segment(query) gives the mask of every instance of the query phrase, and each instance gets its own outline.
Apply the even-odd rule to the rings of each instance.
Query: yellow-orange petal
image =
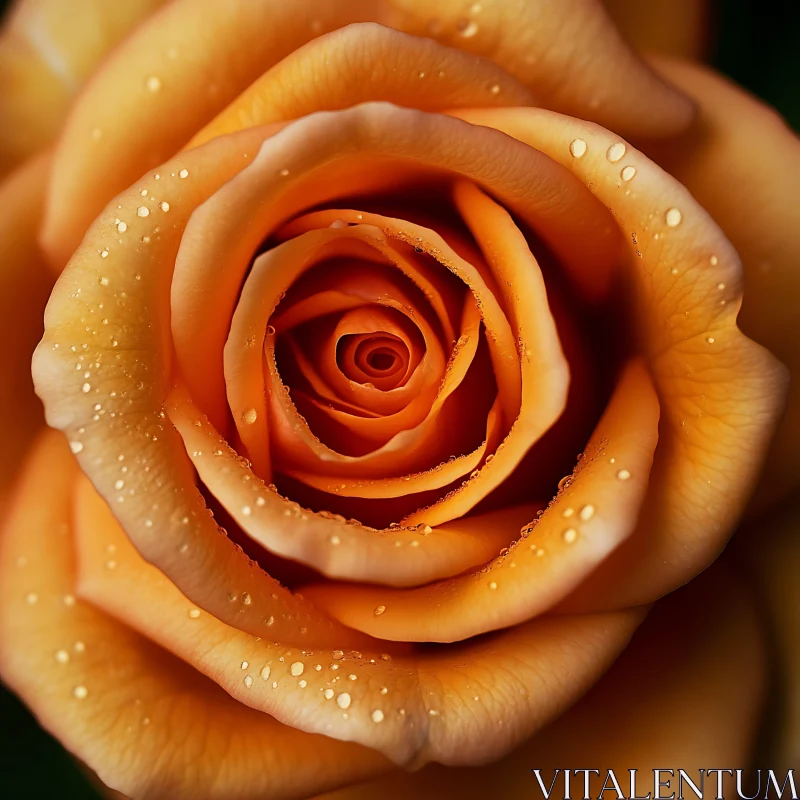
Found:
[[[661,789],[662,794],[679,793],[679,768],[707,792],[716,793],[716,774],[700,776],[711,764],[743,769],[748,776],[765,692],[766,658],[763,631],[740,575],[717,567],[658,604],[636,633],[622,656],[597,685],[570,710],[501,761],[483,768],[457,769],[431,765],[416,773],[396,771],[378,779],[319,796],[316,800],[405,800],[410,797],[428,800],[457,796],[460,800],[482,800],[499,795],[505,800],[525,800],[542,794],[533,769],[538,769],[546,791],[556,775],[553,796],[564,797],[564,769],[595,769],[598,773],[588,775],[590,797],[598,797],[608,770],[613,770],[625,796],[654,794],[653,769],[674,770],[661,775],[672,784]],[[570,796],[584,796],[583,771],[570,774]],[[736,792],[734,775],[722,774],[725,797]],[[772,761],[780,783],[796,760],[784,764]],[[635,790],[630,791],[630,770],[637,770]],[[695,796],[685,779],[682,784],[684,796]],[[665,654],[664,658],[653,658],[655,652]]]
[[[186,221],[194,208],[246,163],[268,131],[253,128],[184,153],[119,196],[97,220],[51,295],[45,315],[45,335],[34,355],[34,380],[37,393],[43,398],[48,423],[67,433],[82,467],[109,504],[140,552],[169,576],[186,596],[219,618],[257,636],[263,633],[263,620],[275,614],[284,641],[304,642],[312,633],[321,642],[331,635],[338,641],[351,635],[322,617],[301,598],[292,594],[249,559],[214,521],[196,483],[195,474],[179,434],[165,417],[164,406],[171,383],[169,315],[170,272]],[[136,213],[142,205],[152,210],[146,217]],[[229,602],[231,593],[240,601]]]
[[[176,266],[173,294],[184,297],[181,317],[174,320],[178,352],[203,353],[202,361],[180,362],[194,395],[203,387],[203,408],[224,408],[225,392],[220,366],[230,321],[246,270],[264,239],[296,214],[335,198],[386,191],[396,192],[410,183],[446,172],[476,181],[539,234],[560,258],[579,292],[592,298],[603,294],[619,255],[622,240],[609,212],[568,171],[544,155],[486,127],[465,124],[446,116],[375,103],[337,112],[323,112],[299,120],[265,141],[257,158],[196,211],[187,226]],[[435,237],[438,250],[450,249],[441,237]],[[517,356],[513,342],[503,350]],[[473,282],[477,289],[481,281],[479,272]],[[432,242],[433,235],[416,233]],[[406,229],[423,227],[402,223]]]
[[[707,213],[679,183],[627,143],[596,125],[536,109],[458,111],[471,121],[497,127],[539,149],[572,170],[605,205],[614,209],[618,225],[628,234],[628,272],[635,288],[636,346],[646,354],[661,402],[661,428],[650,489],[637,530],[581,587],[572,607],[611,607],[648,602],[683,583],[714,560],[729,537],[756,482],[785,397],[787,372],[770,353],[743,335],[735,323],[741,300],[741,262],[729,241]]]
[[[531,522],[513,544],[480,570],[423,587],[407,589],[325,583],[304,587],[304,594],[350,627],[390,641],[452,642],[522,622],[552,607],[576,586],[633,531],[647,486],[652,458],[658,436],[658,401],[644,366],[635,362],[625,370],[614,396],[595,431],[576,472],[540,518]],[[377,605],[385,608],[377,617],[372,611]]]
[[[79,590],[92,602],[206,674],[241,703],[267,713],[296,729],[369,745],[400,764],[421,765],[432,759],[451,764],[483,763],[501,755],[538,728],[594,682],[624,646],[644,613],[640,610],[537,621],[464,646],[427,654],[399,653],[391,657],[374,648],[346,651],[308,645],[302,648],[247,635],[205,614],[192,614],[192,606],[161,573],[140,558],[86,482],[77,495],[76,544],[80,566]],[[116,567],[107,569],[108,542],[114,542]],[[476,682],[484,688],[482,702],[473,700]],[[505,721],[502,731],[495,730],[499,714]]]
[[[294,51],[255,81],[211,122],[191,139],[192,147],[214,137],[268,122],[296,119],[321,110],[343,109],[368,101],[386,101],[402,106],[430,111],[452,108],[534,105],[532,93],[488,58],[471,55],[453,47],[446,47],[429,38],[414,36],[371,22],[350,25],[315,39]]]
[[[481,564],[509,543],[522,521],[538,504],[453,522],[435,528],[425,525],[379,531],[331,514],[315,513],[273,492],[230,447],[197,408],[184,388],[177,386],[171,395],[167,406],[170,419],[179,431],[201,479],[244,531],[271,552],[300,561],[331,577],[364,581],[375,581],[396,586],[417,585]]]
[[[800,230],[795,222],[800,215],[800,195],[795,178],[800,171],[800,140],[774,111],[709,68],[662,59],[654,62],[658,70],[696,100],[700,111],[696,124],[670,146],[647,146],[648,154],[687,187],[708,210],[737,249],[744,267],[744,295],[738,322],[745,334],[771,350],[788,368],[792,377],[787,407],[769,453],[757,500],[764,505],[800,485],[800,347],[791,332],[800,329],[800,310],[793,298],[800,296]]]
[[[61,436],[51,432],[41,438],[27,467],[0,544],[0,671],[4,680],[31,707],[41,724],[110,786],[132,797],[211,798],[215,800],[254,800],[267,796],[298,797],[373,776],[386,769],[387,761],[370,749],[304,733],[235,701],[197,671],[83,599],[78,590],[83,578],[76,575],[72,489],[78,470]],[[114,540],[132,551],[131,546],[114,522],[108,540],[101,539],[105,568],[116,555],[107,551]],[[173,588],[179,599],[181,616],[191,624],[196,621],[190,603]],[[169,582],[152,567],[140,562],[144,570],[150,570],[169,586]]]
[[[95,68],[100,59],[138,23],[161,5],[165,0],[68,0],[17,0],[12,6],[0,37],[0,118],[3,122],[0,132],[0,174],[46,145],[55,137],[76,94]]]
[[[708,0],[649,0],[645,3],[634,0],[603,0],[612,18],[624,37],[636,50],[647,53],[658,53],[702,60],[707,54],[713,38],[711,28],[713,11]],[[689,87],[676,82],[676,87],[691,97],[696,97]],[[669,82],[669,76],[661,75]]]
[[[244,3],[222,12],[217,0],[174,0],[149,20],[117,50],[78,101],[62,137],[54,168],[53,187],[44,234],[47,249],[56,264],[64,264],[91,220],[107,200],[142,173],[170,156],[263,72],[313,38],[357,21],[375,21],[491,58],[553,108],[591,118],[632,133],[670,135],[690,122],[692,109],[686,98],[664,83],[630,52],[597,0],[550,0],[534,4],[519,0],[484,7],[480,19],[473,19],[460,0],[438,2],[434,18],[427,3],[420,0],[381,0],[367,5],[361,0],[307,0],[289,5],[278,2]],[[387,98],[386,83],[380,82],[379,96],[355,94],[360,102]],[[346,76],[349,83],[362,85],[362,72],[357,70]],[[396,71],[388,74],[402,88],[406,77]],[[104,134],[95,141],[90,135],[99,128]],[[113,162],[114,170],[99,166]]]
[[[36,432],[44,423],[42,407],[34,395],[30,372],[30,359],[37,340],[41,337],[43,310],[53,281],[37,243],[37,235],[40,222],[49,167],[49,156],[43,155],[31,160],[8,176],[0,186],[0,265],[0,405],[0,435],[2,439],[2,454],[0,458],[0,518],[11,483],[15,478],[22,459]]]

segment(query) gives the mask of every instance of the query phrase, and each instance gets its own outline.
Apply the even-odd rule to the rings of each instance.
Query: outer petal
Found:
[[[219,618],[260,636],[264,619],[276,616],[275,635],[286,641],[303,642],[314,636],[319,643],[332,634],[338,643],[351,634],[330,623],[298,595],[293,595],[251,561],[214,521],[195,484],[195,476],[181,439],[162,411],[170,384],[169,284],[179,240],[191,210],[241,167],[266,135],[264,129],[252,129],[233,136],[223,137],[186,153],[126,192],[98,219],[70,268],[64,272],[47,306],[45,336],[33,359],[38,394],[44,395],[49,424],[69,431],[71,447],[142,553],[174,579],[184,593]],[[153,210],[146,217],[137,213],[140,206]]]
[[[701,59],[707,54],[711,40],[712,4],[706,0],[649,0],[643,3],[638,0],[604,0],[606,7],[625,38],[638,50]],[[689,87],[677,85],[690,96],[695,96]]]
[[[800,225],[800,191],[796,182],[800,169],[800,140],[771,109],[711,70],[689,64],[659,60],[656,65],[664,74],[697,100],[701,113],[693,129],[669,146],[648,146],[648,152],[691,191],[708,210],[735,246],[744,265],[744,297],[739,323],[745,333],[772,351],[789,369],[792,376],[789,393],[788,406],[768,456],[759,499],[764,503],[800,485],[800,344],[791,332],[800,330]]]
[[[154,11],[165,0],[17,0],[0,36],[0,173],[45,145],[55,136],[77,91],[89,76],[99,60],[139,22]]]
[[[41,439],[26,472],[12,513],[4,530],[0,555],[0,651],[2,677],[32,708],[43,725],[95,771],[106,784],[135,798],[215,798],[219,800],[304,797],[311,792],[372,776],[384,769],[387,762],[372,750],[300,732],[231,699],[213,683],[177,659],[76,596],[72,530],[71,487],[78,472],[61,436],[51,433]],[[40,501],[46,484],[47,502]]]
[[[590,796],[598,798],[606,769],[614,769],[626,796],[632,796],[628,769],[638,769],[637,794],[653,793],[653,769],[683,768],[692,780],[699,781],[699,770],[724,765],[729,768],[748,768],[764,691],[765,667],[764,643],[750,596],[743,590],[740,577],[718,567],[658,604],[609,673],[570,711],[503,760],[482,769],[447,769],[434,764],[414,774],[396,772],[380,779],[320,796],[317,800],[405,800],[410,797],[424,800],[458,796],[459,800],[483,800],[487,797],[521,800],[542,795],[531,769],[539,769],[546,787],[560,768],[553,797],[564,797],[563,768],[596,768],[602,775],[591,776]],[[571,797],[583,796],[583,775],[571,776]],[[716,793],[716,775],[705,778],[706,797]],[[733,778],[724,775],[725,796],[734,795]],[[679,791],[676,776],[663,796]],[[684,783],[685,796],[694,796]]]
[[[345,651],[307,645],[303,649],[245,634],[194,608],[163,575],[140,558],[87,481],[77,485],[75,527],[80,568],[79,591],[102,608],[213,678],[240,703],[270,714],[293,728],[362,743],[383,752],[398,764],[420,765],[432,759],[451,764],[483,763],[499,757],[573,701],[602,674],[624,646],[643,615],[642,610],[535,621],[459,647],[389,656],[377,650]]]
[[[770,353],[744,336],[735,325],[741,297],[741,264],[734,249],[709,216],[680,184],[614,135],[591,124],[532,109],[466,111],[460,116],[502,129],[569,166],[615,214],[619,226],[629,234],[629,272],[636,296],[637,330],[632,334],[650,362],[662,408],[661,427],[651,485],[637,531],[579,590],[574,607],[622,606],[652,600],[691,578],[716,557],[729,536],[755,484],[784,401],[786,386],[786,372]]]
[[[375,21],[489,57],[554,108],[595,118],[623,130],[650,135],[671,134],[688,124],[692,111],[686,99],[664,84],[628,50],[598,0],[549,0],[533,3],[522,0],[496,0],[472,5],[466,16],[463,0],[448,0],[437,3],[434,15],[429,3],[418,0],[336,0],[299,0],[290,4],[275,0],[229,0],[223,10],[217,0],[175,0],[150,20],[116,52],[77,103],[59,146],[44,238],[49,253],[59,268],[74,250],[87,227],[106,201],[148,169],[167,159],[262,73],[310,39],[356,21]],[[363,65],[357,58],[346,80],[365,89],[348,97],[353,102],[379,99],[402,100],[407,80],[402,72],[389,73],[397,82],[397,94],[385,84],[363,81]],[[335,103],[317,108],[336,108],[338,93],[326,93]],[[409,66],[418,71],[411,56]]]
[[[7,491],[19,468],[19,464],[37,429],[42,426],[43,420],[41,405],[34,395],[30,372],[30,359],[37,339],[41,338],[44,306],[53,281],[38,247],[36,238],[40,221],[49,166],[49,157],[42,155],[19,168],[0,185],[0,278],[0,422],[3,445],[0,461],[0,517]]]

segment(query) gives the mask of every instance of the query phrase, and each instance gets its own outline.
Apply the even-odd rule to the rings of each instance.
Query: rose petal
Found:
[[[42,313],[53,282],[37,244],[37,236],[49,167],[49,156],[40,156],[28,162],[8,176],[0,186],[0,208],[4,209],[0,219],[0,340],[4,344],[0,349],[0,417],[2,421],[2,455],[0,459],[0,517],[2,516],[7,492],[19,469],[19,464],[35,433],[43,424],[42,406],[34,395],[30,372],[30,359],[35,345],[42,333]]]
[[[629,268],[638,296],[637,311],[640,345],[648,358],[662,406],[661,431],[651,487],[637,531],[581,588],[570,608],[614,607],[650,601],[690,579],[718,555],[738,519],[759,472],[785,396],[786,370],[764,349],[745,337],[735,325],[741,297],[741,264],[732,245],[687,190],[633,148],[598,126],[535,109],[457,112],[472,121],[494,126],[536,147],[572,169],[609,208],[613,206],[619,226],[630,233]]]
[[[626,796],[654,794],[653,769],[674,770],[660,775],[672,785],[661,789],[662,797],[679,790],[677,769],[681,769],[708,793],[716,793],[716,775],[699,776],[710,764],[744,768],[751,763],[753,740],[764,695],[765,673],[764,638],[750,597],[745,592],[739,576],[718,567],[657,604],[610,672],[572,709],[501,761],[483,768],[454,769],[433,765],[414,773],[396,771],[378,779],[320,796],[316,800],[405,800],[410,797],[427,800],[458,796],[459,800],[480,800],[496,796],[501,786],[503,800],[525,800],[540,793],[533,769],[537,769],[547,788],[559,769],[552,797],[564,796],[564,769],[596,769],[600,774],[590,775],[589,796],[598,798],[607,770],[613,769]],[[584,795],[583,771],[569,775],[572,797]],[[733,792],[733,776],[723,775],[725,796]],[[780,780],[796,759],[783,768],[771,761]],[[631,770],[637,770],[635,791],[629,791]],[[654,658],[654,653],[668,650],[670,657]],[[684,780],[683,790],[688,798],[692,790]]]
[[[73,552],[72,487],[78,472],[61,436],[51,432],[41,439],[28,466],[2,539],[0,562],[0,644],[2,677],[34,711],[40,722],[108,785],[134,797],[229,798],[298,797],[373,776],[385,769],[386,761],[372,750],[301,732],[234,700],[193,669],[76,595],[76,571]],[[112,519],[107,537],[100,540],[104,569],[111,576],[110,559],[118,559],[121,570],[126,549],[134,551]],[[178,596],[180,622],[196,625],[191,604],[176,591],[160,573],[140,560],[142,572],[152,571]],[[143,602],[135,591],[128,598],[145,610],[155,598],[149,595]],[[107,551],[117,541],[120,554]],[[47,502],[40,501],[46,484]]]
[[[711,42],[712,4],[704,0],[649,0],[646,4],[636,0],[603,0],[615,23],[627,41],[639,51],[661,53],[700,60],[706,58]],[[676,83],[677,87],[690,97],[696,97],[689,87]],[[668,82],[670,76],[661,74]]]
[[[195,483],[195,474],[179,435],[165,417],[164,408],[170,383],[169,307],[170,271],[186,221],[192,210],[235,172],[269,132],[256,128],[186,152],[124,193],[98,219],[55,288],[46,311],[45,335],[34,356],[36,392],[44,398],[48,423],[68,432],[82,466],[111,506],[129,536],[149,562],[156,564],[200,607],[254,635],[263,634],[263,620],[274,615],[283,641],[305,642],[312,635],[318,643],[333,636],[338,643],[352,635],[324,619],[299,596],[293,595],[248,558],[214,521]],[[136,212],[141,206],[153,210],[145,217]],[[229,602],[231,593],[241,602]]]
[[[164,0],[68,0],[16,0],[4,24],[0,45],[0,118],[3,122],[0,138],[0,174],[49,143],[56,136],[75,94],[94,69],[99,60],[139,22],[161,5]]]
[[[537,506],[517,508],[452,522],[436,528],[422,524],[418,527],[391,529],[383,532],[328,514],[315,514],[280,496],[266,486],[231,448],[195,406],[184,389],[176,387],[169,399],[168,408],[170,418],[180,432],[200,478],[246,533],[269,550],[285,557],[296,559],[331,577],[384,583],[388,585],[417,585],[479,565],[509,544],[521,521],[530,517]]]
[[[353,24],[311,41],[288,55],[254,82],[211,122],[191,140],[194,146],[211,138],[269,122],[296,119],[321,110],[344,109],[367,101],[385,101],[407,107],[431,111],[479,106],[534,105],[532,94],[504,70],[488,59],[443,46],[432,39],[413,36],[370,22]]]
[[[241,703],[267,713],[297,729],[362,743],[383,753],[398,763],[420,765],[432,759],[455,764],[484,762],[503,753],[579,695],[608,667],[642,618],[641,610],[534,622],[482,641],[436,653],[386,656],[377,651],[345,652],[309,645],[302,649],[258,639],[225,625],[209,615],[191,616],[192,606],[163,575],[140,559],[91,487],[84,481],[77,495],[76,530],[81,592],[91,601],[212,678]],[[116,568],[107,569],[107,547],[113,540]],[[473,698],[476,683],[485,687],[482,703],[476,704]],[[507,724],[496,734],[497,716],[502,714]],[[487,735],[491,729],[495,736],[487,747]]]
[[[800,228],[794,223],[800,213],[800,194],[795,177],[800,169],[800,140],[772,110],[722,77],[703,67],[660,59],[655,65],[662,73],[696,99],[701,112],[696,125],[671,147],[647,147],[653,158],[683,183],[709,211],[739,252],[744,266],[744,297],[739,322],[743,331],[775,354],[788,367],[793,379],[790,384],[787,409],[769,452],[759,498],[762,504],[778,498],[800,484],[800,365],[800,350],[794,337],[786,333],[800,328],[800,311],[793,299],[800,295]]]
[[[645,369],[636,363],[627,368],[573,478],[543,514],[524,531],[523,536],[481,570],[427,586],[407,590],[327,583],[305,587],[302,592],[346,625],[378,637],[397,641],[452,642],[522,622],[550,608],[580,583],[634,529],[647,485],[652,457],[658,436],[658,402]],[[382,605],[384,612],[376,616],[372,611]]]
[[[217,0],[175,0],[151,18],[116,51],[77,102],[58,148],[44,234],[47,250],[56,265],[64,264],[104,202],[147,170],[170,156],[264,71],[314,37],[357,21],[380,22],[490,57],[554,108],[594,118],[623,130],[650,135],[669,135],[689,124],[692,110],[688,101],[660,80],[628,50],[597,0],[554,0],[533,4],[520,0],[490,6],[479,20],[465,17],[462,0],[438,2],[434,18],[428,3],[412,0],[365,4],[359,0],[308,0],[291,4],[265,0],[241,4],[222,13]],[[364,87],[364,94],[350,97],[351,102],[397,98],[389,83],[378,82],[379,99],[370,93],[377,86],[359,70],[347,75],[347,84]],[[404,72],[388,72],[387,77],[397,82],[400,101],[407,82]],[[415,44],[415,51],[406,61],[414,67],[414,57],[428,46]],[[493,86],[496,69],[487,69],[487,83]],[[92,140],[92,130],[103,130],[101,138]],[[465,85],[477,77],[471,72],[465,75]],[[324,92],[324,97],[336,100],[336,92]],[[373,35],[364,30],[358,40]],[[475,105],[469,92],[464,99]]]
[[[369,104],[345,111],[322,113],[300,120],[265,142],[256,160],[193,214],[183,239],[173,282],[173,297],[183,298],[172,320],[180,370],[204,410],[225,408],[225,390],[221,366],[230,322],[250,260],[266,237],[297,212],[340,196],[398,189],[398,185],[445,169],[477,181],[544,237],[556,252],[580,289],[593,297],[602,292],[619,253],[620,237],[608,213],[567,171],[544,156],[486,128],[460,124],[450,118],[378,104]],[[442,239],[404,222],[402,230],[425,238],[443,252],[448,247]],[[517,350],[512,340],[496,347],[496,353],[513,355],[512,362],[498,356],[494,363],[513,365]],[[449,257],[465,276],[470,266],[461,259]],[[479,274],[469,278],[476,291],[483,291]],[[493,316],[502,325],[502,313]]]

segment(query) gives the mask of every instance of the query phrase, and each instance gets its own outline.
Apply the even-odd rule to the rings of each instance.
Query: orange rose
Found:
[[[374,778],[339,797],[487,792],[466,768],[503,761],[480,774],[495,786],[528,796],[531,767],[552,768],[586,755],[614,767],[745,765],[761,700],[764,652],[748,589],[725,564],[661,603],[625,650],[652,603],[698,575],[721,553],[756,486],[785,400],[786,370],[736,326],[743,292],[743,263],[719,223],[751,263],[775,265],[772,285],[747,271],[747,329],[795,366],[786,330],[794,310],[774,290],[792,285],[797,197],[788,164],[798,162],[798,142],[756,103],[708,72],[682,62],[640,62],[595,0],[447,2],[312,0],[302,2],[173,0],[151,16],[115,49],[80,92],[51,151],[23,164],[0,189],[7,213],[0,239],[14,257],[7,281],[32,295],[14,318],[26,317],[46,287],[44,262],[61,273],[50,299],[32,373],[52,432],[39,436],[14,496],[2,541],[2,676],[55,735],[109,786],[133,797],[305,797]],[[7,164],[54,131],[55,109],[39,116],[24,103],[42,70],[78,77],[152,3],[88,4],[113,33],[86,51],[66,32],[67,49],[51,48],[54,6],[42,0],[19,6],[45,15],[8,33],[0,65],[23,77],[0,105],[24,116],[32,135],[3,142]],[[797,402],[792,398],[769,463],[762,506],[797,484]],[[3,400],[6,419],[28,407],[8,453],[22,452],[42,416],[17,386]],[[599,738],[597,725],[611,703],[625,724]],[[663,739],[651,744],[637,736],[644,718],[659,719]],[[652,664],[654,650],[681,623],[667,664]],[[9,384],[30,352],[19,346],[5,369]],[[722,676],[712,660],[746,649]],[[704,718],[695,699],[701,690],[714,715]],[[414,776],[387,771],[439,763]],[[788,167],[770,182],[763,177],[774,162]],[[743,215],[743,198],[756,196],[759,208]]]

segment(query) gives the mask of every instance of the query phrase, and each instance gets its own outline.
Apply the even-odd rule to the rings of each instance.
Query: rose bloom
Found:
[[[664,53],[700,54],[706,22],[700,3],[600,3],[595,0],[296,0],[18,0],[0,39],[0,207],[4,527],[0,557],[2,677],[45,727],[110,788],[133,798],[531,797],[534,769],[748,767],[764,713],[768,674],[796,673],[797,546],[786,535],[797,513],[771,511],[800,478],[800,403],[786,376],[797,369],[800,146],[774,113],[712,71],[674,56],[643,60],[624,39]],[[796,711],[788,700],[772,714],[771,768],[797,761]],[[747,515],[737,548],[706,572]]]

